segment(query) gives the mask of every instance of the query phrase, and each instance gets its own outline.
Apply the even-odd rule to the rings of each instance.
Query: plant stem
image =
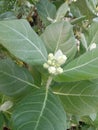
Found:
[[[46,89],[48,90],[53,78],[52,76],[49,76],[46,84]]]

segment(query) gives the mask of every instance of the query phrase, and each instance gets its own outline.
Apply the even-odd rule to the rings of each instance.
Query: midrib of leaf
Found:
[[[25,37],[27,36],[25,36],[21,33],[9,26],[2,23],[3,26],[7,27],[13,31],[20,35],[32,45],[36,48],[36,49],[41,55],[44,59],[46,62],[47,59],[46,58],[38,47],[34,45],[32,41],[31,41],[27,38]]]
[[[39,87],[31,83],[19,78],[20,77],[17,77],[14,75],[9,74],[3,71],[0,71],[0,73],[4,74],[8,76],[18,80],[22,82],[27,84],[28,85],[32,86],[38,89]]]
[[[46,11],[48,17],[50,17],[48,11],[46,7],[47,7],[48,3],[47,1],[47,5],[44,5],[44,7]]]
[[[94,58],[96,59],[93,59],[90,61],[80,65],[72,68],[70,69],[64,70],[64,72],[66,72],[74,70],[80,68],[93,62],[94,61],[98,60],[98,57]],[[81,71],[81,70],[80,69],[80,71]]]
[[[80,94],[73,94],[65,93],[57,92],[53,92],[54,94],[62,96],[71,96],[84,97],[94,97],[98,98],[98,96],[96,95],[92,95]]]
[[[55,50],[55,54],[56,52],[59,47],[61,36],[63,28],[63,24],[62,26],[59,37],[57,43]]]
[[[45,98],[44,99],[41,111],[37,121],[35,126],[34,130],[38,130],[37,129],[39,125],[39,121],[40,123],[41,117],[42,117],[46,106],[48,95],[48,89],[46,88]]]

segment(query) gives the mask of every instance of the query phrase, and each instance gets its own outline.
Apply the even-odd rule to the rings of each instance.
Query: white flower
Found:
[[[89,48],[90,51],[96,48],[96,43],[92,43]]]
[[[58,67],[56,71],[57,71],[58,75],[59,74],[63,73],[63,69],[60,67]]]
[[[66,55],[63,54],[61,50],[58,50],[55,54],[55,58],[57,61],[59,65],[61,65],[65,63],[67,59]]]
[[[5,103],[0,106],[0,111],[6,111],[12,107],[13,105],[14,104],[10,101],[5,101],[7,102],[3,102]]]
[[[55,75],[63,73],[63,70],[60,66],[65,63],[67,59],[66,55],[63,54],[61,50],[58,50],[55,54],[54,56],[53,53],[49,53],[47,62],[43,64],[43,67],[49,70],[48,71],[48,72],[53,75]]]
[[[56,68],[52,66],[51,65],[48,69],[49,73],[52,74],[56,74]]]

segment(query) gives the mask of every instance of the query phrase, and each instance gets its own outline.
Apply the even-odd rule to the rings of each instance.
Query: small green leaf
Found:
[[[76,52],[76,43],[72,28],[72,24],[71,26],[68,22],[63,21],[65,22],[59,22],[52,24],[47,27],[45,31],[41,36],[41,37],[45,44],[48,51],[49,52],[55,53],[56,51],[60,49],[66,56],[67,54],[67,57],[73,58],[75,56]]]
[[[18,106],[16,106],[12,116],[13,128],[15,130],[19,129],[20,130],[66,130],[66,116],[59,99],[55,95],[50,92],[43,90],[39,90],[34,92],[33,92],[27,96],[16,105]]]
[[[87,115],[92,114],[98,112],[98,84],[94,84],[93,82],[89,81],[80,81],[82,82],[77,82],[67,83],[59,84],[55,86],[54,87],[54,94],[57,94],[60,98],[64,106],[66,112],[73,114],[80,115]]]
[[[47,19],[54,19],[56,14],[56,8],[54,4],[53,4],[48,0],[40,0],[36,7],[37,7],[37,10],[39,15],[41,19],[45,25],[47,25],[51,22]]]
[[[94,49],[94,50],[87,52],[74,60],[68,64],[64,66],[64,73],[60,75],[59,75],[54,79],[57,81],[68,82],[73,81],[86,80],[91,79],[98,78],[98,70],[97,72],[98,68],[98,49]]]
[[[81,42],[84,47],[86,50],[87,52],[88,48],[88,44],[86,40],[85,36],[82,32],[81,34]]]
[[[88,29],[88,33],[86,34],[86,38],[88,45],[90,45],[94,43],[98,44],[98,22],[93,22]]]
[[[10,21],[0,21],[0,43],[6,48],[14,55],[24,61],[30,64],[42,64],[46,61],[47,57],[47,53],[42,41],[41,40],[33,30],[30,26],[28,22],[25,20],[10,20],[12,21],[8,20]]]
[[[85,0],[88,8],[93,14],[97,16],[98,14],[98,12],[96,8],[98,3],[98,1],[96,0]]]
[[[25,68],[19,67],[10,60],[8,59],[3,59],[5,60],[0,60],[0,91],[4,94],[10,96],[16,96],[16,95],[24,93],[26,91],[30,91],[34,85],[33,83],[33,79],[31,75]]]
[[[69,7],[67,3],[68,2],[64,2],[59,8],[57,11],[55,20],[58,21],[62,20],[62,17],[63,19],[69,9]]]

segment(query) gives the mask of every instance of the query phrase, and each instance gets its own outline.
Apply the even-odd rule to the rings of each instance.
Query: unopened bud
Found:
[[[54,59],[54,57],[53,53],[49,53],[48,58],[50,60]]]
[[[52,74],[56,74],[56,68],[52,66],[48,68],[49,73]]]
[[[61,50],[58,50],[55,54],[55,58],[58,64],[60,65],[64,64],[67,59],[66,55],[63,54]]]
[[[63,69],[60,67],[57,68],[57,73],[59,74],[63,73]]]
[[[59,56],[57,59],[59,65],[62,65],[66,62],[67,58],[65,55],[61,55],[63,56]]]
[[[47,69],[49,66],[46,62],[45,64],[44,62],[43,67]]]
[[[46,62],[50,65],[53,63],[51,62],[53,61],[49,60]]]

